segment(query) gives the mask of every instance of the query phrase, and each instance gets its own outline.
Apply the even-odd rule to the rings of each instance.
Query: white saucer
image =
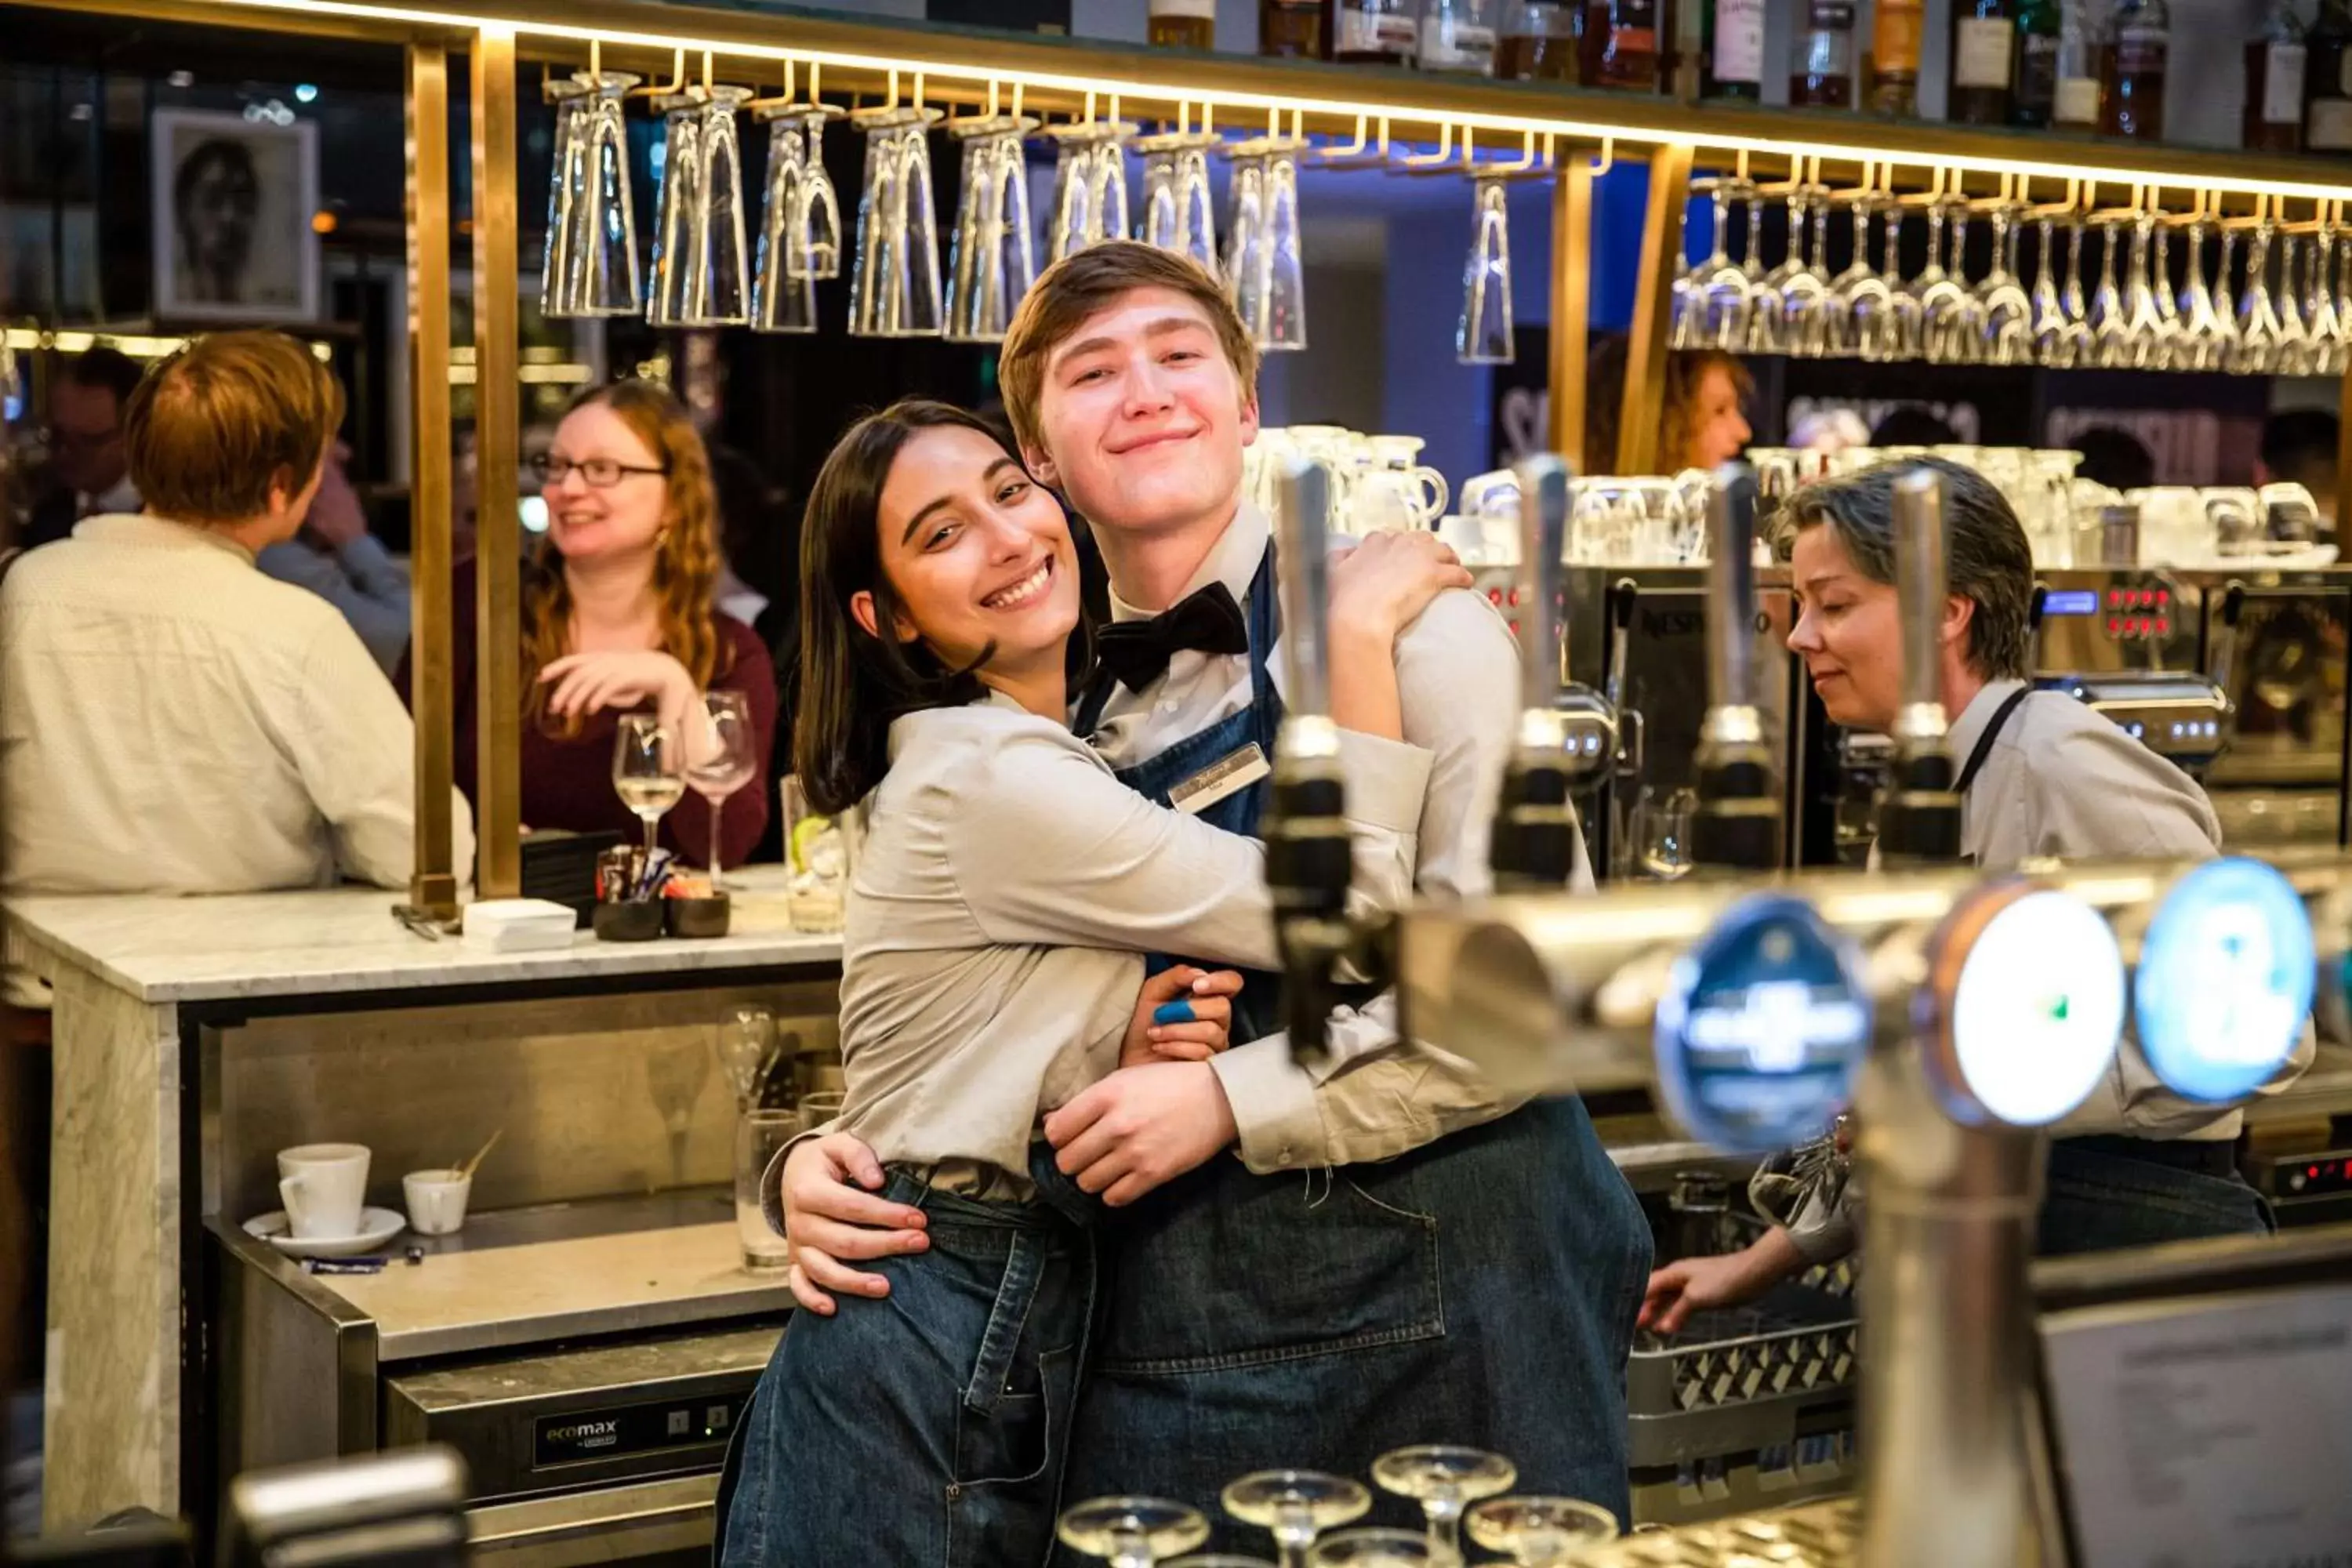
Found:
[[[246,1222],[243,1228],[249,1236],[267,1240],[283,1255],[298,1258],[345,1257],[368,1252],[394,1238],[406,1226],[404,1216],[393,1210],[368,1206],[362,1213],[360,1233],[349,1237],[296,1239],[291,1236],[289,1220],[284,1211],[273,1211]]]

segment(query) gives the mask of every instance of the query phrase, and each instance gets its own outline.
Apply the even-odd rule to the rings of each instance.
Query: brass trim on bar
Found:
[[[416,43],[406,48],[405,119],[408,321],[412,441],[412,576],[411,705],[415,724],[414,865],[408,903],[445,920],[457,913],[457,891],[453,840],[454,711],[449,284],[450,247],[447,50],[439,43]]]
[[[1653,150],[1639,272],[1626,356],[1614,472],[1632,476],[1656,471],[1664,379],[1671,327],[1674,281],[1682,266],[1682,216],[1688,200],[1694,151],[1688,146],[1666,144]]]
[[[1584,451],[1588,365],[1591,224],[1595,170],[1580,154],[1571,154],[1558,166],[1553,195],[1549,362],[1549,447],[1567,461],[1574,477],[1588,471],[1590,455]]]
[[[478,522],[477,580],[477,769],[478,897],[511,898],[520,894],[520,753],[522,709],[518,458],[520,442],[517,89],[515,37],[510,29],[489,26],[471,44],[472,213]]]

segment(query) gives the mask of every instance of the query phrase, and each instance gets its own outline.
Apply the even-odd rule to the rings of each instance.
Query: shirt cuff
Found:
[[[781,1183],[784,1163],[792,1152],[803,1142],[841,1130],[841,1119],[837,1118],[820,1126],[796,1134],[775,1152],[761,1179],[760,1185],[762,1213],[771,1228],[780,1237],[785,1236],[785,1218],[781,1190]]]
[[[1286,1037],[1277,1032],[1211,1057],[1209,1063],[1226,1096],[1237,1131],[1242,1158],[1250,1171],[1259,1173],[1319,1165],[1324,1135],[1313,1078],[1290,1059]]]
[[[1855,1217],[1843,1197],[1834,1205],[1808,1205],[1787,1226],[1790,1241],[1810,1267],[1832,1265],[1852,1254],[1859,1245]]]
[[[1433,758],[1432,751],[1396,741],[1341,729],[1339,755],[1346,793],[1346,817],[1349,822],[1402,834],[1417,833]]]

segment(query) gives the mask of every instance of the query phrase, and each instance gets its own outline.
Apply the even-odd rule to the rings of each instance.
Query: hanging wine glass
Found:
[[[2273,300],[2280,324],[2280,342],[2273,362],[2273,374],[2283,375],[2307,375],[2316,372],[2316,355],[2302,313],[2302,284],[2303,260],[2308,249],[2300,235],[2282,234],[2281,283]]]
[[[2126,362],[2137,369],[2170,369],[2178,323],[2168,324],[2155,283],[2154,237],[2157,231],[2155,214],[2142,211],[2134,220],[2126,282],[2125,321],[2129,338]],[[2168,298],[2168,288],[2162,292]]]
[[[544,265],[542,306],[553,317],[606,317],[636,313],[643,295],[624,112],[625,96],[641,79],[622,72],[580,73],[570,79],[580,97],[557,96],[559,123],[556,162],[551,173],[549,241]]]
[[[1132,122],[1086,122],[1045,127],[1045,134],[1059,147],[1054,207],[1049,227],[1048,256],[1052,262],[1108,239],[1126,239],[1130,232],[1123,146],[1138,129]]]
[[[1456,335],[1457,360],[1465,363],[1508,364],[1515,357],[1506,177],[1496,174],[1485,174],[1474,178],[1474,234],[1465,268],[1464,301]]]
[[[1831,357],[1853,357],[1864,353],[1864,347],[1881,330],[1880,318],[1887,309],[1888,292],[1885,280],[1868,263],[1870,226],[1882,209],[1883,203],[1873,192],[1855,192],[1834,198],[1849,210],[1852,233],[1852,262],[1830,282],[1824,322],[1825,353]]]
[[[575,203],[590,200],[588,122],[593,103],[591,85],[577,79],[546,82],[542,97],[556,111],[541,269],[541,314],[551,321],[575,315],[572,296],[575,282],[571,255],[572,235],[572,208]]]
[[[839,276],[841,224],[837,196],[823,161],[823,135],[826,122],[846,112],[823,104],[797,102],[758,107],[754,119],[770,126],[768,174],[761,234],[755,258],[752,319],[754,330],[772,332],[811,332],[816,331],[816,281]]]
[[[2268,275],[2272,247],[2276,229],[2273,221],[2264,216],[2252,226],[2248,249],[2243,295],[2237,306],[2237,336],[2224,367],[2235,374],[2271,374],[2276,362],[2282,333],[2281,321],[2270,290]]]
[[[1297,154],[1307,144],[1299,141],[1284,141],[1271,149],[1265,162],[1265,236],[1264,247],[1265,276],[1265,332],[1258,344],[1265,352],[1301,351],[1307,346],[1302,233],[1298,204]]]
[[[1986,207],[1991,225],[1993,267],[1976,289],[1975,316],[1981,361],[2000,365],[2024,365],[2033,361],[2033,305],[2018,276],[2020,234],[2017,220],[2022,209],[2014,202],[1996,201]]]
[[[1745,183],[1729,177],[1694,182],[1692,189],[1710,195],[1713,212],[1713,249],[1696,272],[1693,293],[1695,326],[1691,346],[1732,351],[1745,337],[1749,306],[1748,279],[1743,268],[1731,260],[1728,251],[1729,204],[1737,194],[1753,189]]]
[[[1872,332],[1862,342],[1862,357],[1885,362],[1902,362],[1920,358],[1924,346],[1924,321],[1919,295],[1905,285],[1900,275],[1899,250],[1904,212],[1898,205],[1888,209],[1883,227],[1880,280],[1885,289],[1884,308],[1874,317]]]
[[[1981,338],[1974,297],[1966,281],[1962,261],[1969,208],[1963,199],[1951,198],[1933,204],[1927,209],[1929,246],[1927,267],[1909,289],[1918,302],[1922,352],[1931,361],[1947,363],[1969,363],[1980,349]],[[1949,237],[1951,267],[1945,267],[1946,238]]]
[[[855,112],[851,122],[867,136],[865,186],[859,201],[857,246],[853,272],[850,330],[853,335],[887,337],[939,336],[943,331],[944,316],[928,132],[943,115],[940,110],[902,106]]]
[[[947,132],[964,144],[958,218],[952,244],[946,335],[950,341],[971,342],[1000,342],[1035,276],[1023,139],[1038,124],[1033,118],[995,115],[948,121]]]
[[[1789,247],[1785,259],[1765,279],[1765,290],[1780,303],[1779,340],[1784,353],[1795,357],[1819,357],[1826,352],[1826,313],[1829,281],[1822,269],[1826,259],[1827,191],[1819,185],[1793,184],[1788,194]]]
[[[2221,369],[2232,334],[2218,305],[2204,271],[2204,253],[2211,225],[2200,215],[2189,219],[2185,230],[2186,279],[2181,298],[2181,319],[2174,362],[2179,370],[2207,373]]]
[[[1762,218],[1765,205],[1760,190],[1750,184],[1747,195],[1745,247],[1740,267],[1747,282],[1747,317],[1738,352],[1750,354],[1765,355],[1783,353],[1783,302],[1779,285],[1762,265]],[[1794,253],[1800,231],[1792,226],[1789,235],[1789,247]]]
[[[740,153],[735,114],[752,93],[747,88],[691,86],[656,100],[667,115],[665,155],[658,197],[653,293],[647,307],[647,324],[663,327],[701,327],[748,322],[749,266],[740,184]]]

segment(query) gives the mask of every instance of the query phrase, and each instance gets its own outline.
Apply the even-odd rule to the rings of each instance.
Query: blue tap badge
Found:
[[[2164,1085],[2190,1100],[2221,1103],[2247,1095],[2273,1076],[2294,1052],[2314,1000],[2316,977],[2315,942],[2304,901],[2280,872],[2258,861],[2233,858],[2210,861],[2182,875],[2160,902],[2148,926],[2135,978],[2135,1013],[2141,1049]]]
[[[1700,1141],[1733,1152],[1768,1153],[1825,1133],[1846,1103],[1870,1040],[1872,1015],[1854,950],[1806,903],[1788,895],[1764,894],[1739,900],[1674,966],[1655,1012],[1654,1042],[1658,1075],[1670,1113]]]

